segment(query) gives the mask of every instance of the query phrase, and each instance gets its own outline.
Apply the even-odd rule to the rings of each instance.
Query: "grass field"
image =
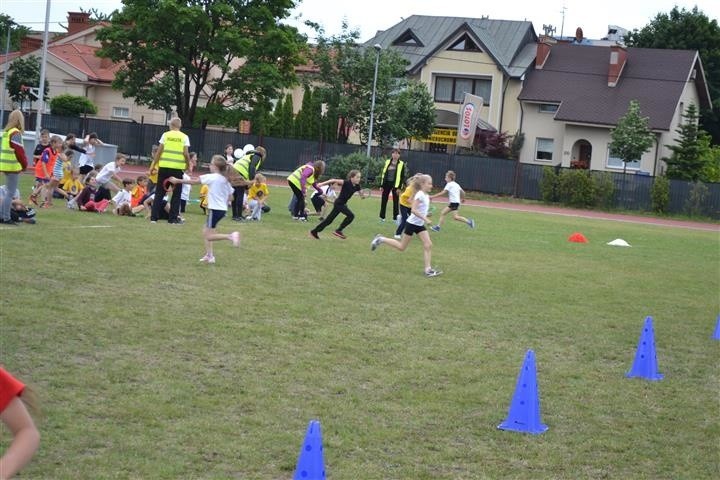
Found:
[[[711,339],[720,306],[720,247],[718,233],[466,207],[461,212],[477,220],[475,231],[452,221],[434,239],[433,264],[446,272],[441,278],[423,278],[421,245],[416,241],[402,254],[383,246],[371,254],[368,244],[375,233],[391,234],[393,226],[377,224],[378,199],[350,201],[357,219],[346,231],[349,240],[335,239],[328,228],[318,241],[308,238],[309,225],[291,221],[286,212],[288,189],[273,188],[270,203],[275,209],[259,223],[238,225],[223,219],[219,230],[229,232],[237,226],[244,236],[240,250],[216,243],[217,265],[202,265],[201,216],[193,204],[185,226],[150,225],[143,219],[74,212],[59,206],[38,213],[38,224],[0,230],[0,363],[36,388],[42,403],[42,447],[20,479],[290,479],[309,419],[321,420],[326,468],[329,479],[446,479],[515,478],[711,479],[720,477],[720,342]],[[519,369],[528,349],[535,350],[543,421],[550,429],[539,437],[495,429],[507,415]],[[644,319],[653,315],[661,382],[627,379]],[[566,242],[575,230],[589,238],[589,245]],[[631,249],[606,246],[615,237],[629,241]],[[0,449],[7,447],[8,433],[0,432]]]

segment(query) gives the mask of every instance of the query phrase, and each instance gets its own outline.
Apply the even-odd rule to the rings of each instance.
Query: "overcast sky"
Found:
[[[543,24],[550,24],[556,27],[556,35],[560,35],[562,27],[564,36],[573,36],[577,26],[583,27],[585,37],[598,39],[606,35],[608,25],[616,25],[630,30],[643,27],[653,19],[657,13],[668,13],[676,4],[689,10],[696,5],[709,17],[720,21],[720,0],[700,0],[696,1],[674,0],[609,0],[599,1],[577,0],[560,0],[532,1],[508,0],[497,2],[482,2],[438,0],[303,0],[293,13],[289,22],[311,37],[311,31],[302,26],[302,21],[311,20],[322,25],[328,35],[339,34],[342,20],[346,19],[350,26],[359,30],[363,41],[369,39],[379,30],[387,29],[406,17],[413,15],[453,16],[478,18],[482,16],[505,20],[527,20],[533,23],[536,33],[543,33]],[[37,30],[43,30],[46,0],[0,0],[0,12],[11,16],[16,22]],[[122,7],[121,0],[95,0],[83,2],[79,0],[51,0],[50,22],[52,31],[62,31],[60,24],[66,26],[67,11],[79,11],[81,6],[86,10],[92,7],[106,14]]]

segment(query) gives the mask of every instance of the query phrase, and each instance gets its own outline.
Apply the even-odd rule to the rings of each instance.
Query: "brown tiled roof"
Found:
[[[554,118],[562,121],[615,126],[619,118],[625,114],[630,100],[639,100],[642,115],[649,117],[649,128],[659,130],[669,130],[682,92],[693,68],[698,68],[697,77],[703,77],[696,51],[635,48],[627,48],[627,60],[618,83],[615,87],[608,87],[608,72],[611,48],[601,46],[584,46],[557,44],[552,47],[548,58],[541,70],[533,69],[529,72],[519,98],[523,101],[555,103],[561,104]],[[701,107],[710,106],[704,79],[697,78]]]
[[[89,81],[112,82],[121,65],[99,58],[95,54],[99,48],[82,44],[69,43],[65,44],[55,45],[51,44],[47,51],[59,59],[87,75]]]

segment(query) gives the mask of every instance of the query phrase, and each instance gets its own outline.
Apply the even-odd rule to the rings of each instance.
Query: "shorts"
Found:
[[[448,208],[452,211],[457,211],[459,208],[459,203],[454,202],[448,204]]]
[[[50,182],[50,180],[49,178],[45,178],[35,177],[35,181],[39,183],[46,184]]]
[[[319,195],[315,195],[311,197],[311,202],[317,213],[319,213],[322,209],[322,208],[325,204],[325,200]]]
[[[406,223],[405,226],[404,231],[403,233],[409,236],[420,233],[427,230],[425,226],[424,225],[420,226],[414,224],[408,223]]]
[[[208,228],[215,229],[220,220],[226,216],[227,211],[221,210],[210,209],[207,220],[206,225]]]

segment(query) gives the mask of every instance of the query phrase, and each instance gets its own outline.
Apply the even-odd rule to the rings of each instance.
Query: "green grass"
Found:
[[[720,307],[720,251],[717,233],[468,207],[461,211],[478,222],[476,231],[450,221],[434,238],[433,263],[447,273],[431,280],[422,276],[422,251],[416,239],[403,254],[384,246],[371,254],[368,243],[375,233],[392,234],[392,224],[377,225],[378,199],[350,201],[357,220],[347,229],[348,241],[335,239],[328,228],[317,242],[307,237],[308,224],[292,222],[286,212],[288,189],[274,188],[270,202],[274,209],[261,223],[239,225],[244,238],[240,250],[216,243],[217,265],[202,265],[201,218],[193,204],[185,226],[149,225],[145,220],[67,211],[61,205],[38,214],[38,224],[0,230],[0,270],[3,292],[0,308],[0,363],[36,388],[42,403],[42,448],[20,478],[291,479],[308,420],[318,418],[322,425],[326,468],[330,479],[625,478],[641,479],[718,478],[720,474],[719,342],[710,339]],[[542,419],[550,430],[537,437],[495,429],[507,415],[518,372],[528,348],[536,352]],[[643,320],[654,316],[658,361],[665,380],[653,382],[623,377],[631,366]],[[582,231],[591,241],[585,245],[566,242],[571,232]],[[634,246],[625,249],[604,245],[619,236]],[[228,232],[237,225],[225,219],[219,229]],[[0,449],[6,448],[9,435],[2,431]]]

